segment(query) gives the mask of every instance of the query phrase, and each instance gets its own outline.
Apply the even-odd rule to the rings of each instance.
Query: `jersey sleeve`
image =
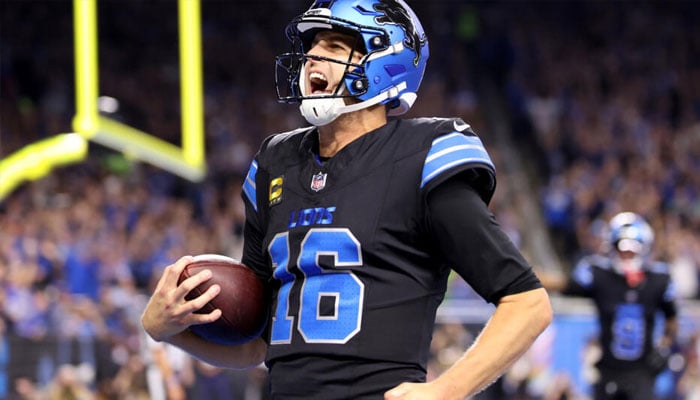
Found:
[[[257,212],[257,189],[256,180],[258,168],[258,162],[255,158],[251,163],[251,164],[247,173],[245,179],[243,183],[242,190],[244,197],[244,202],[246,199],[246,206],[251,206],[254,212]]]
[[[252,162],[243,184],[242,196],[245,206],[245,215],[243,252],[241,262],[253,270],[260,279],[266,284],[269,308],[268,313],[271,313],[274,302],[272,298],[273,291],[271,289],[272,273],[267,266],[266,261],[263,244],[264,235],[263,224],[264,207],[259,207],[260,200],[264,200],[258,194],[257,187],[266,187],[258,182],[263,178],[264,174],[259,173],[258,166],[258,161],[256,157]],[[268,324],[261,336],[269,345],[271,324]]]
[[[267,280],[271,277],[267,267],[262,245],[264,236],[263,223],[262,224],[264,208],[258,206],[261,199],[258,193],[258,187],[264,186],[258,183],[264,174],[259,173],[258,162],[256,157],[252,162],[243,184],[242,196],[244,201],[246,218],[244,228],[244,242],[242,259],[242,263],[254,270],[261,279]]]
[[[274,152],[275,146],[280,142],[290,137],[293,132],[286,132],[268,136],[262,143],[258,152],[251,163],[242,186],[242,196],[244,201],[246,218],[244,229],[244,241],[242,262],[253,270],[263,279],[268,280],[272,278],[267,262],[266,250],[263,246],[264,237],[266,232],[266,223],[268,215],[269,197],[268,189],[270,181],[266,166],[277,156]]]
[[[435,245],[442,255],[446,263],[453,269],[481,296],[489,302],[496,303],[504,296],[542,287],[531,267],[499,225],[494,216],[465,176],[456,176],[432,190],[428,198],[428,217],[429,233],[433,239]]]
[[[469,126],[460,119],[448,119],[438,125],[435,130],[440,134],[432,142],[423,166],[420,187],[426,193],[452,177],[458,175],[468,175],[472,186],[487,205],[491,201],[496,185],[495,167],[489,155],[480,138],[473,132]]]

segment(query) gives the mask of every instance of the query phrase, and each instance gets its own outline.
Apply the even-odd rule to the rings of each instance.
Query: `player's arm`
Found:
[[[428,199],[432,234],[437,238],[436,244],[446,256],[446,261],[458,271],[482,297],[496,304],[496,310],[475,342],[453,366],[434,381],[424,384],[404,383],[386,393],[385,399],[462,399],[478,392],[493,382],[528,349],[537,337],[551,323],[552,311],[547,293],[519,252],[498,225],[484,202],[468,183],[458,178],[452,178],[433,190]]]
[[[495,381],[510,366],[527,351],[533,342],[551,321],[552,313],[548,297],[543,287],[526,292],[505,296],[498,304],[494,313],[474,343],[454,365],[435,380],[424,384],[404,383],[386,393],[385,400],[403,399],[463,399],[479,392]]]
[[[221,310],[215,310],[206,314],[196,314],[195,311],[199,310],[219,293],[221,288],[217,285],[213,285],[203,294],[191,300],[184,299],[186,295],[194,288],[211,277],[211,273],[207,270],[200,272],[178,284],[178,278],[187,264],[192,261],[192,257],[186,255],[173,264],[166,267],[141,317],[142,325],[147,333],[155,340],[169,343],[178,347],[199,359],[216,366],[230,368],[246,368],[255,366],[261,363],[264,359],[267,347],[266,343],[260,338],[239,346],[230,346],[220,345],[208,342],[191,333],[187,328],[191,325],[213,322],[221,316]]]
[[[654,374],[658,374],[668,367],[668,362],[675,347],[678,330],[677,310],[675,285],[669,276],[667,276],[668,281],[663,295],[659,302],[658,306],[664,315],[664,323],[663,332],[659,341],[655,345],[651,352],[647,356],[645,361],[647,366]]]
[[[669,280],[661,302],[659,306],[664,316],[664,327],[662,336],[659,345],[668,348],[674,344],[676,340],[678,332],[678,321],[677,316],[678,312],[677,303],[677,295],[675,285],[669,276]]]
[[[645,361],[647,366],[655,375],[660,373],[668,367],[668,363],[674,348],[678,327],[677,317],[667,315],[665,318],[664,328],[663,333],[659,341],[647,356]]]
[[[678,321],[676,315],[672,316],[666,316],[665,320],[662,338],[661,339],[660,346],[665,347],[671,347],[675,342],[677,336],[678,330]]]
[[[189,331],[184,331],[179,334],[171,337],[168,342],[182,349],[198,359],[215,366],[223,368],[238,369],[247,369],[255,367],[259,365],[264,361],[268,346],[266,342],[260,337],[244,344],[232,346],[220,345],[205,341],[195,335]]]

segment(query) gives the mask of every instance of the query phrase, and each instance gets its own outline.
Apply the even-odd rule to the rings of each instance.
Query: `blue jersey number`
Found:
[[[640,304],[623,304],[617,306],[612,327],[612,337],[611,350],[613,355],[619,359],[624,360],[637,360],[642,354],[644,349],[645,327],[643,308]]]
[[[346,267],[362,265],[360,244],[348,229],[315,228],[309,230],[301,244],[297,265],[303,275],[299,298],[298,320],[297,329],[307,343],[345,343],[360,330],[364,295],[364,284],[350,271],[324,270],[319,264],[319,257],[326,256],[333,257],[335,267]],[[290,309],[290,294],[296,278],[289,270],[290,251],[287,231],[275,236],[268,248],[274,267],[273,277],[281,282],[271,333],[271,344],[290,343],[295,322]]]

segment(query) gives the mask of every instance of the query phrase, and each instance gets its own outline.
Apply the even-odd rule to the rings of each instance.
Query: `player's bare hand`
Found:
[[[384,393],[384,399],[387,400],[439,400],[445,400],[455,398],[449,396],[446,392],[440,389],[434,382],[422,383],[413,383],[405,382]]]
[[[147,333],[156,341],[163,341],[187,329],[190,325],[208,323],[214,321],[220,317],[222,312],[218,309],[206,314],[198,314],[194,312],[200,309],[220,292],[220,286],[214,284],[203,294],[191,300],[187,300],[185,296],[193,289],[202,283],[211,278],[211,271],[204,270],[185,280],[178,287],[178,279],[187,264],[192,261],[192,256],[184,256],[174,263],[166,267],[141,317],[142,324]]]

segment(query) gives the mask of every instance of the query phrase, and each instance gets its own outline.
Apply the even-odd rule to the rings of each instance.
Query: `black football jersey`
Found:
[[[461,119],[424,118],[392,121],[350,143],[324,163],[317,157],[318,141],[316,128],[311,127],[271,136],[262,145],[252,164],[243,187],[247,217],[243,261],[275,286],[272,316],[269,326],[267,364],[270,369],[273,395],[288,398],[360,398],[377,396],[402,381],[424,381],[436,310],[443,299],[450,269],[436,251],[435,243],[426,226],[426,205],[428,193],[450,177],[464,173],[472,174],[471,184],[486,204],[495,190],[495,168],[481,141]],[[487,298],[504,286],[479,283],[480,293]],[[472,272],[455,269],[464,276],[475,276]]]
[[[660,311],[667,318],[675,317],[677,312],[675,290],[669,274],[667,265],[659,262],[649,263],[645,269],[645,279],[636,287],[628,286],[625,277],[614,270],[611,258],[598,255],[583,257],[576,266],[564,292],[566,294],[589,297],[593,300],[599,316],[600,328],[600,342],[602,353],[599,365],[610,369],[631,370],[645,368],[645,359],[653,349],[655,318]]]

